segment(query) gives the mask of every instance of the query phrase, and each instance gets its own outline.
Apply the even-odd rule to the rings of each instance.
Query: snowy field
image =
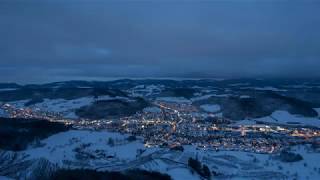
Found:
[[[35,160],[44,158],[61,167],[70,168],[86,168],[100,170],[120,171],[134,168],[138,168],[160,172],[168,174],[175,180],[201,180],[200,176],[191,170],[188,166],[188,159],[191,157],[197,159],[208,166],[211,170],[221,174],[214,179],[306,179],[315,180],[320,177],[320,158],[319,153],[313,151],[308,145],[302,146],[295,146],[290,151],[303,155],[303,160],[298,162],[287,163],[280,161],[277,154],[262,154],[234,151],[215,151],[207,149],[200,149],[192,145],[184,146],[184,152],[154,147],[150,148],[146,148],[143,143],[143,139],[139,137],[134,141],[127,141],[128,135],[103,131],[70,130],[69,131],[56,134],[46,139],[31,146],[26,150],[21,152],[30,160]]]
[[[161,111],[161,109],[157,107],[147,107],[143,109],[144,112],[155,113],[160,113]]]
[[[169,102],[180,103],[184,103],[191,104],[191,101],[183,97],[159,97],[155,100],[160,101]]]
[[[221,109],[220,105],[214,104],[204,104],[206,105],[201,105],[200,108],[207,112],[215,113],[221,110]]]
[[[295,125],[320,127],[320,119],[318,118],[313,118],[305,117],[297,115],[290,114],[289,112],[285,111],[275,111],[271,116],[255,119],[255,121],[265,122],[270,123],[282,124],[289,125]]]
[[[215,97],[222,97],[224,98],[232,96],[232,94],[209,94],[205,95],[202,95],[189,99],[193,102],[203,100],[210,99],[208,98]]]
[[[79,118],[76,116],[74,112],[75,110],[84,106],[90,105],[96,101],[105,100],[115,100],[115,99],[127,101],[132,101],[128,98],[124,97],[121,97],[100,96],[98,98],[90,97],[86,97],[68,100],[64,99],[44,99],[43,102],[37,103],[27,107],[36,110],[38,110],[51,112],[58,113],[62,114],[65,118],[75,119]],[[26,108],[25,104],[31,100],[21,100],[19,101],[9,102],[9,105],[10,104],[17,108]]]
[[[318,117],[320,117],[320,108],[314,108],[314,110],[318,113]]]
[[[7,117],[9,115],[2,109],[0,109],[0,117]]]
[[[246,179],[295,179],[293,178],[302,179],[316,179],[320,177],[320,165],[318,164],[320,157],[318,153],[312,152],[308,146],[298,146],[294,147],[292,151],[300,154],[303,156],[304,160],[298,162],[288,163],[282,162],[278,159],[276,155],[262,154],[257,154],[244,152],[232,151],[221,151],[217,152],[207,151],[198,151],[198,156],[203,162],[207,162],[208,166],[216,171],[225,174],[219,179],[237,179],[241,178]],[[190,147],[190,152],[196,151],[191,147]]]
[[[39,158],[44,157],[53,163],[64,165],[64,161],[68,160],[72,161],[76,160],[77,161],[87,160],[86,157],[81,157],[81,155],[91,155],[90,159],[95,161],[88,161],[89,165],[93,166],[97,163],[107,161],[108,163],[108,156],[113,157],[119,161],[125,161],[134,160],[136,157],[136,153],[138,149],[144,149],[144,145],[139,141],[129,142],[126,139],[129,137],[126,135],[122,135],[118,133],[112,133],[105,131],[93,131],[71,130],[71,131],[59,133],[52,136],[46,139],[41,142],[42,146],[40,147],[30,147],[28,150],[24,151],[31,159],[35,159]],[[112,143],[108,141],[111,137]],[[79,157],[76,157],[78,153]]]
[[[182,97],[160,97],[156,98],[156,100],[161,101],[169,102],[182,103],[187,103],[191,104],[193,102],[197,101],[204,100],[208,99],[212,97],[228,97],[233,95],[231,94],[214,94],[200,95],[198,94],[197,96],[189,99]]]
[[[260,118],[252,119],[247,119],[238,121],[234,124],[239,125],[252,125],[257,123],[255,122],[260,122],[276,124],[282,125],[301,126],[310,126],[320,128],[320,116],[316,117],[305,117],[300,115],[290,114],[289,112],[285,111],[275,111],[269,116],[264,117]],[[314,109],[319,113],[319,108]]]
[[[159,94],[164,88],[164,86],[162,85],[146,85],[148,86],[142,85],[140,85],[135,87],[131,89],[129,90],[131,91],[129,91],[133,97],[147,97],[153,95]]]
[[[281,89],[269,86],[265,86],[267,87],[242,87],[239,89],[253,89],[259,91],[270,91],[280,92],[284,92],[288,91],[285,89]]]

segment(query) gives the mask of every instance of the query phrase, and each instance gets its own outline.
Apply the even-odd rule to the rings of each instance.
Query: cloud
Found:
[[[85,59],[87,60],[91,58],[105,58],[111,55],[111,51],[107,48],[96,47],[92,46],[81,46],[68,44],[65,44],[61,45],[57,45],[52,55],[52,56],[56,56],[57,59],[64,59],[72,61],[75,60],[77,61],[81,59]]]
[[[319,49],[320,39],[320,4],[313,1],[230,1],[225,2],[209,1],[131,1],[71,0],[67,1],[35,0],[26,1],[16,0],[5,0],[0,2],[0,67],[13,75],[9,76],[0,71],[0,81],[43,81],[55,77],[63,79],[72,79],[78,77],[91,77],[95,78],[116,77],[144,77],[148,76],[161,77],[184,77],[188,76],[215,77],[255,77],[259,76],[274,77],[292,77],[299,76],[320,77],[320,72],[315,68],[320,66],[320,53]]]

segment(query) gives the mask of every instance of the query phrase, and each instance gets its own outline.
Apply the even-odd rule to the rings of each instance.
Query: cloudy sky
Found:
[[[168,0],[39,0],[0,0],[0,82],[41,82],[74,79],[94,79],[101,80],[110,78],[129,77],[135,78],[152,77],[220,78],[255,77],[320,77],[320,1],[315,0]]]

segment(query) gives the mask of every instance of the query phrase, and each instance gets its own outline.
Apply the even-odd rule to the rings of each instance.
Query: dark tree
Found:
[[[130,136],[126,139],[130,142],[132,142],[137,140],[136,136],[132,135]]]
[[[202,171],[204,177],[206,178],[210,178],[211,177],[211,173],[209,168],[208,167],[208,166],[203,164]]]
[[[201,164],[197,159],[189,158],[188,163],[189,167],[190,167],[194,170],[199,174],[201,175],[202,173]]]
[[[189,167],[190,167],[195,171],[201,176],[204,178],[209,179],[210,179],[212,174],[211,174],[210,170],[207,165],[203,164],[203,166],[200,161],[196,159],[190,158],[189,157],[188,163]],[[215,171],[214,174],[215,175],[216,175]]]
[[[171,150],[175,151],[179,151],[183,152],[184,150],[183,146],[174,146],[176,147],[172,147]]]
[[[114,147],[114,140],[110,137],[108,140],[108,145],[112,147],[113,145]]]

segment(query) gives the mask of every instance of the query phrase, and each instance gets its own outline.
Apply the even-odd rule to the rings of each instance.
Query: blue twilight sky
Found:
[[[174,77],[178,78],[219,77],[231,78],[238,77],[320,77],[320,0],[160,0],[0,0],[0,82],[41,82],[74,79],[94,79],[101,80],[110,78],[131,77],[135,78],[152,77]]]

